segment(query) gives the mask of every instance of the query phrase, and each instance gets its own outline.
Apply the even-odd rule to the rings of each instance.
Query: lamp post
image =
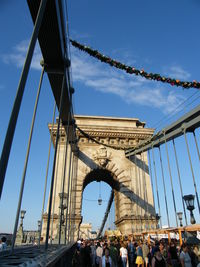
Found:
[[[194,217],[193,211],[195,207],[194,206],[194,200],[195,196],[190,194],[191,195],[187,195],[183,196],[183,198],[185,201],[187,209],[190,211],[190,220],[191,224],[195,224],[196,222],[195,218]]]
[[[26,212],[26,210],[21,210],[21,214],[20,217],[21,219],[20,226],[23,227],[23,220],[25,216]]]
[[[59,209],[60,207],[61,211],[61,214],[60,212],[61,215],[60,214],[61,217],[61,225],[63,225],[65,221],[64,216],[64,211],[66,208],[66,204],[63,204],[65,201],[66,203],[67,193],[59,193],[60,201]]]
[[[41,225],[41,221],[39,219],[38,221],[38,232],[40,232]]]
[[[156,229],[159,229],[159,223],[160,217],[158,213],[156,213]]]
[[[98,205],[101,205],[102,203],[102,201],[101,196],[98,200]]]
[[[183,225],[182,222],[182,217],[183,213],[181,212],[177,212],[177,215],[180,222],[180,227],[184,226]]]

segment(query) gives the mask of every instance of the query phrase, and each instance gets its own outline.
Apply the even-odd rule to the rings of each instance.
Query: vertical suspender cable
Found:
[[[53,163],[52,175],[50,189],[49,203],[48,214],[47,227],[46,232],[45,249],[46,251],[48,247],[49,230],[50,224],[50,220],[52,204],[53,191],[55,174],[56,161],[58,144],[59,135],[59,131],[61,122],[61,115],[63,108],[64,92],[66,80],[65,72],[64,72],[62,84],[61,94],[60,98],[59,109],[59,116],[57,130],[55,146],[54,158]]]
[[[183,208],[185,220],[186,225],[188,225],[187,220],[185,205],[183,198],[183,192],[181,179],[179,166],[178,161],[176,150],[175,143],[174,139],[172,140],[173,144],[174,152],[176,161],[176,165],[179,179],[179,183],[181,194]]]
[[[5,176],[9,158],[11,148],[14,135],[17,121],[22,100],[24,92],[26,82],[34,50],[36,42],[39,32],[46,6],[47,0],[43,0],[40,4],[35,23],[33,31],[29,45],[25,61],[21,75],[14,103],[7,130],[2,151],[0,162],[0,199],[2,193]]]
[[[61,143],[60,145],[60,141],[59,139],[57,156],[56,162],[57,160],[55,174],[55,179],[53,193],[53,204],[51,217],[50,222],[51,226],[50,227],[51,232],[50,235],[50,243],[52,246],[53,236],[53,232],[54,228],[53,230],[54,218],[55,206],[57,191],[57,186],[58,172],[60,157],[60,149]],[[60,140],[60,135],[59,138]]]
[[[155,204],[154,189],[152,176],[152,172],[151,163],[150,151],[148,150],[149,164],[150,176],[151,184],[153,199],[153,205],[155,208]]]
[[[137,218],[139,218],[139,208],[138,203],[139,205],[139,194],[138,181],[137,166],[137,159],[136,155],[134,155],[134,159],[135,169],[136,185],[136,198],[137,212]],[[139,228],[135,229],[138,230],[138,229]],[[137,223],[136,226],[137,228]]]
[[[133,184],[132,169],[132,163],[130,155],[129,156],[130,169],[130,173],[131,185],[131,189],[132,191],[134,187]],[[133,213],[134,215],[133,206],[133,198],[131,198],[131,218],[132,216],[131,221],[131,231],[133,234]]]
[[[140,227],[140,231],[142,231],[142,210],[143,210],[141,202],[142,202],[142,195],[141,184],[140,169],[138,165],[138,171],[139,185],[139,195],[140,209],[140,222],[141,220]]]
[[[166,189],[164,175],[163,165],[162,160],[160,147],[159,145],[159,150],[160,162],[162,174],[163,185],[165,198],[166,213],[167,215],[168,227],[170,227],[170,222],[169,217],[168,206],[166,193]]]
[[[167,157],[168,165],[169,172],[171,185],[172,194],[174,209],[176,221],[177,228],[178,226],[177,213],[176,209],[176,205],[174,193],[173,184],[171,170],[168,151],[166,140],[165,131],[164,133],[165,141],[165,145]]]
[[[63,176],[62,183],[62,192],[61,203],[61,207],[63,206],[63,202],[64,192],[65,184],[66,170],[67,156],[68,152],[68,148],[69,134],[69,128],[70,114],[70,110],[68,113],[67,131],[66,132],[66,147],[65,151],[64,166]],[[59,243],[60,245],[61,237],[61,221],[62,219],[60,215],[59,235]]]
[[[71,183],[71,187],[70,192],[71,190],[70,205],[70,221],[69,234],[69,238],[68,238],[71,243],[72,240],[73,227],[72,224],[73,218],[72,214],[73,208],[72,203],[73,205],[73,185],[75,174],[75,156],[73,152],[73,163],[72,176]]]
[[[200,162],[200,154],[197,141],[196,139],[196,135],[194,131],[193,130],[193,134],[195,142],[196,147],[199,160]]]
[[[73,226],[71,228],[70,234],[71,233],[70,241],[74,241],[74,237],[75,223],[75,216],[74,218],[75,214],[75,187],[77,172],[76,174],[77,164],[76,150],[74,153],[74,162],[73,167],[74,165],[73,176],[72,191],[72,202],[71,211],[73,211],[73,217],[71,219],[72,223],[73,221]]]
[[[42,231],[43,219],[44,208],[46,196],[47,181],[48,177],[49,167],[50,156],[52,140],[52,133],[54,125],[55,116],[56,106],[56,102],[54,105],[53,114],[51,130],[50,135],[49,148],[48,153],[48,157],[46,171],[44,187],[43,201],[41,215],[41,223],[39,234],[38,246],[40,247],[41,231]]]
[[[66,151],[67,149],[65,145],[66,143],[64,142],[63,147],[62,145],[63,149],[62,166],[61,164],[62,168],[62,172],[59,177],[60,183],[60,187],[58,195],[59,195],[59,205],[58,209],[59,207],[58,222],[59,226],[57,232],[58,239],[58,243],[60,246],[59,230],[61,226],[62,228],[63,210],[63,205],[61,204],[63,196],[62,187],[62,182],[64,171],[65,173],[64,166]],[[61,144],[61,143],[63,139],[64,138],[60,138],[60,146]],[[61,129],[63,130],[63,125],[61,125]],[[62,132],[60,136],[62,137]],[[59,169],[61,169],[60,167]]]
[[[75,162],[74,167],[74,172],[73,187],[73,205],[72,209],[74,213],[73,216],[73,229],[72,234],[73,240],[74,242],[75,228],[75,219],[76,211],[75,213],[76,205],[75,207],[76,203],[76,197],[75,190],[77,179],[77,162],[78,164],[77,155],[77,149],[74,154],[74,158]]]
[[[71,207],[72,197],[72,185],[74,174],[74,154],[72,151],[72,168],[71,166],[72,170],[71,172],[70,191],[70,195],[69,202],[70,200],[69,205],[69,216],[68,223],[69,221],[68,226],[68,241],[70,241],[70,237],[71,223],[71,213],[72,209],[71,211],[72,205]]]
[[[75,229],[75,213],[76,215],[75,208],[75,202],[76,200],[75,189],[77,178],[77,162],[78,164],[77,157],[77,147],[76,150],[74,154],[74,162],[75,160],[74,167],[74,171],[73,186],[73,208],[72,206],[73,214],[73,229],[72,234],[73,240],[71,241],[74,241]]]
[[[160,225],[162,229],[162,223],[161,214],[160,205],[159,194],[158,190],[157,177],[156,167],[155,163],[154,150],[152,145],[152,151],[153,161],[154,169],[155,181],[156,189],[157,197],[158,207],[160,219]]]
[[[50,238],[50,243],[52,246],[53,236],[53,225],[54,217],[55,205],[56,201],[57,189],[58,171],[59,164],[60,158],[60,141],[57,142],[59,142],[58,145],[58,149],[57,156],[58,154],[56,161],[57,161],[56,166],[55,175],[55,179],[53,193],[53,205],[51,217],[50,221],[51,225],[50,227],[51,231]],[[60,139],[60,135],[58,138]]]
[[[21,183],[20,193],[19,198],[17,211],[16,216],[15,223],[12,240],[11,251],[12,253],[14,248],[15,243],[17,230],[19,219],[19,215],[20,213],[22,200],[24,187],[28,162],[30,151],[31,144],[33,131],[34,127],[35,120],[37,109],[39,99],[41,88],[42,83],[44,74],[44,68],[43,66],[40,78],[39,85],[35,102],[35,104],[32,119],[31,127],[29,137],[25,160],[23,173]]]
[[[195,178],[192,164],[190,153],[188,144],[186,135],[186,131],[184,128],[184,135],[186,144],[187,150],[188,155],[191,169],[192,176],[193,178],[193,182],[196,196],[197,202],[199,212],[200,214],[200,206],[198,194],[197,189]]]
[[[143,170],[143,174],[144,188],[143,187],[144,193],[144,200],[146,204],[146,210],[147,214],[146,214],[148,222],[148,230],[149,228],[149,209],[148,204],[149,206],[148,199],[147,190],[146,181],[145,168],[144,153],[144,151],[141,155],[141,157],[143,164],[142,168]],[[145,224],[146,226],[146,221]],[[146,231],[146,228],[145,229]]]
[[[72,153],[72,149],[70,146],[70,156],[68,168],[68,179],[67,194],[67,203],[66,207],[67,205],[66,212],[66,217],[65,232],[65,243],[66,245],[67,237],[68,221],[68,217],[69,201],[69,193],[70,185],[71,171],[71,167]]]

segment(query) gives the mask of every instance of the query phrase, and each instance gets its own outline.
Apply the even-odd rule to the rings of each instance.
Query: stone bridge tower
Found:
[[[134,147],[142,140],[149,138],[153,133],[153,129],[144,128],[145,124],[137,119],[131,118],[99,117],[101,116],[86,116],[76,115],[75,118],[77,126],[90,136],[100,142],[100,145],[85,136],[77,129],[79,151],[76,158],[76,163],[77,169],[76,174],[73,178],[72,195],[72,206],[70,217],[72,227],[74,230],[74,236],[77,236],[79,227],[82,219],[81,213],[82,207],[82,198],[84,189],[91,181],[103,181],[109,184],[114,190],[115,212],[115,224],[122,234],[126,235],[143,230],[156,227],[156,215],[153,200],[152,189],[148,169],[148,162],[146,152],[136,157],[126,158],[123,150],[107,147],[106,145],[114,146],[118,148],[123,147]],[[54,189],[54,196],[55,202],[54,211],[53,236],[56,238],[58,226],[59,210],[59,191],[61,187],[61,183],[63,170],[63,162],[65,147],[65,132],[62,128],[57,159],[57,170]],[[68,181],[68,171],[66,165],[66,181],[65,190],[67,193]],[[46,228],[46,220],[47,214],[44,215],[43,233]],[[56,131],[56,125],[53,130],[53,139],[55,139]],[[69,148],[68,150],[68,158],[70,154]]]

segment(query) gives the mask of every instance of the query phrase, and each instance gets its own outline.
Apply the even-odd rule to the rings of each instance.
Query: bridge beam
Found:
[[[151,138],[149,140],[145,140],[145,142],[141,142],[141,144],[135,148],[131,149],[126,149],[125,154],[127,158],[133,155],[139,154],[152,148],[152,144],[154,148],[155,147],[158,147],[166,142],[170,141],[182,135],[183,135],[184,131],[189,132],[193,132],[196,128],[200,127],[200,105],[194,109],[183,116],[175,122],[173,123],[169,126],[160,131]]]

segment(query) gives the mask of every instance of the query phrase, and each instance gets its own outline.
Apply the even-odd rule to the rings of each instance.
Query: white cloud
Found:
[[[9,64],[13,64],[18,67],[23,67],[29,43],[28,40],[24,40],[18,44],[13,48],[9,54],[5,54],[1,55],[1,57],[4,63]],[[31,68],[35,69],[36,70],[41,70],[40,61],[42,57],[39,46],[37,43],[35,49],[31,64]]]
[[[101,64],[82,52],[79,51],[72,47],[71,49],[72,57],[72,65],[73,81],[82,83],[87,87],[92,88],[103,93],[115,94],[123,99],[123,101],[129,104],[133,104],[145,106],[159,109],[165,114],[169,113],[179,105],[185,98],[185,97],[170,87],[168,90],[162,83],[147,80],[139,76],[129,75],[124,72],[108,66],[104,63]],[[28,45],[28,41],[24,40],[14,47],[10,54],[5,54],[1,56],[2,60],[7,64],[13,64],[18,67],[23,67]],[[184,70],[179,66],[173,66],[168,70],[168,75],[181,79],[184,77],[186,79],[190,77],[190,74]],[[34,70],[41,70],[40,61],[42,57],[39,46],[37,43],[35,50],[31,66]],[[125,54],[125,56],[129,54]]]
[[[183,80],[185,80],[189,79],[191,75],[190,74],[190,73],[185,70],[181,67],[177,65],[173,65],[175,66],[171,66],[168,70],[166,70],[167,75],[171,77],[172,78]]]
[[[176,92],[174,89],[170,88],[168,90],[160,83],[155,82],[151,81],[145,79],[140,76],[136,76],[127,74],[122,71],[109,67],[104,63],[100,64],[84,54],[72,48],[72,61],[73,81],[83,83],[86,87],[90,87],[98,91],[105,93],[109,93],[114,94],[122,98],[126,103],[130,104],[134,104],[160,109],[163,113],[167,114],[176,108],[181,102],[185,100],[184,96]],[[181,74],[181,69],[177,69]]]

